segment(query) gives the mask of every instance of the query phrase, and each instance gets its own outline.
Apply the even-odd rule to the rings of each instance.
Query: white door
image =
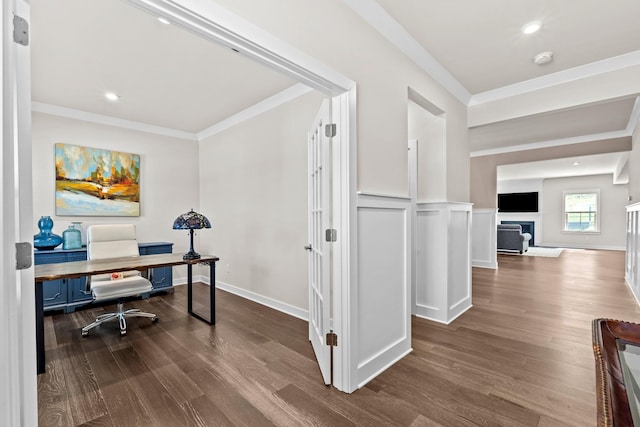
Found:
[[[30,55],[28,43],[25,38],[14,35],[14,23],[18,26],[17,35],[28,35],[25,24],[29,22],[29,4],[24,0],[9,0],[2,3],[1,17],[2,21],[2,64],[1,70],[2,90],[2,148],[0,152],[0,273],[2,277],[0,289],[0,378],[0,426],[37,425],[37,403],[35,337],[35,314],[33,268],[16,270],[16,242],[32,242],[33,236],[31,153],[30,131],[31,127],[30,72]],[[32,255],[29,247],[27,254]]]
[[[331,347],[326,344],[326,334],[330,332],[331,326],[331,245],[326,238],[326,231],[331,229],[331,156],[331,137],[327,136],[326,127],[330,122],[330,101],[325,99],[309,131],[308,140],[308,201],[309,223],[308,231],[309,237],[308,255],[309,281],[309,337],[317,359],[325,384],[331,384]]]

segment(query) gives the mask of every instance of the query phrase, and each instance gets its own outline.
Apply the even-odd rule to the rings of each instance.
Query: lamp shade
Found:
[[[189,252],[183,255],[183,259],[188,260],[196,260],[202,258],[193,248],[193,241],[194,229],[211,228],[211,223],[205,216],[192,210],[176,218],[173,224],[173,229],[184,229],[189,230],[190,238],[190,247]]]
[[[203,215],[194,211],[192,208],[189,212],[182,214],[176,218],[173,224],[173,229],[194,229],[211,228],[211,224],[209,220]]]

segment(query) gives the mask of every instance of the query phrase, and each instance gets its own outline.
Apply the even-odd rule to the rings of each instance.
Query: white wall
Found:
[[[418,167],[417,190],[417,203],[447,201],[447,165],[446,158],[447,154],[446,147],[446,121],[444,117],[434,115],[414,102],[408,101],[408,119],[409,139],[418,139],[417,150]]]
[[[184,232],[171,229],[174,219],[191,208],[198,210],[199,195],[198,168],[198,144],[191,141],[151,134],[40,113],[32,113],[33,171],[33,194],[34,228],[40,216],[50,215],[54,222],[53,232],[60,235],[72,221],[82,221],[84,227],[100,223],[132,223],[136,225],[138,241],[143,242],[165,241],[174,243],[173,251],[179,253],[188,251],[188,237]],[[140,176],[140,203],[141,213],[139,217],[59,217],[55,215],[55,182],[54,143],[62,143],[134,153],[141,155]],[[186,268],[175,267],[174,272],[174,282],[186,282]],[[199,233],[208,239],[208,229]]]
[[[231,290],[306,319],[308,304],[307,271],[307,253],[303,248],[307,243],[307,134],[324,96],[317,92],[312,92],[200,142],[199,160],[201,197],[200,204],[202,212],[208,216],[213,226],[208,239],[201,242],[202,249],[221,257],[215,277],[222,287],[228,286]]]
[[[544,189],[542,179],[528,179],[522,180],[497,181],[497,193],[510,193],[533,192],[538,192],[538,204],[539,212],[535,213],[528,212],[516,213],[497,213],[497,220],[498,225],[502,221],[523,221],[527,222],[534,221],[534,245],[540,245],[542,241],[542,231],[544,227],[543,215],[544,209],[544,199],[543,195]]]
[[[628,185],[612,185],[612,175],[594,175],[589,176],[565,178],[545,179],[543,183],[544,193],[543,197],[545,209],[543,215],[544,226],[542,236],[542,245],[587,248],[615,249],[624,250],[626,243],[626,209],[628,193]],[[562,213],[563,207],[563,191],[578,191],[592,189],[600,189],[600,233],[594,234],[567,233],[562,231],[563,223]]]
[[[357,190],[366,193],[408,196],[407,140],[407,110],[408,86],[446,113],[447,162],[446,201],[469,201],[469,149],[466,107],[438,84],[375,30],[367,24],[342,0],[327,0],[314,2],[293,0],[273,0],[265,3],[253,0],[215,0],[221,5],[336,70],[357,83],[357,162]]]

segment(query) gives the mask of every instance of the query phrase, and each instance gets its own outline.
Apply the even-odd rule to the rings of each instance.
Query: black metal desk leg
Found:
[[[215,277],[215,262],[209,262],[210,270],[210,324],[215,324],[216,305],[215,302],[215,288],[216,284]]]
[[[35,283],[35,299],[36,333],[37,368],[37,374],[41,374],[45,372],[45,354],[44,331],[44,326],[43,293],[43,283]]]
[[[188,287],[188,312],[189,314],[193,314],[192,307],[192,264],[187,264],[188,282],[187,281]]]

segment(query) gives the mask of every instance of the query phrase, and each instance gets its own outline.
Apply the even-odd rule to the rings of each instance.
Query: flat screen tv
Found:
[[[526,193],[506,193],[498,194],[498,212],[538,212],[538,192],[528,192]]]

